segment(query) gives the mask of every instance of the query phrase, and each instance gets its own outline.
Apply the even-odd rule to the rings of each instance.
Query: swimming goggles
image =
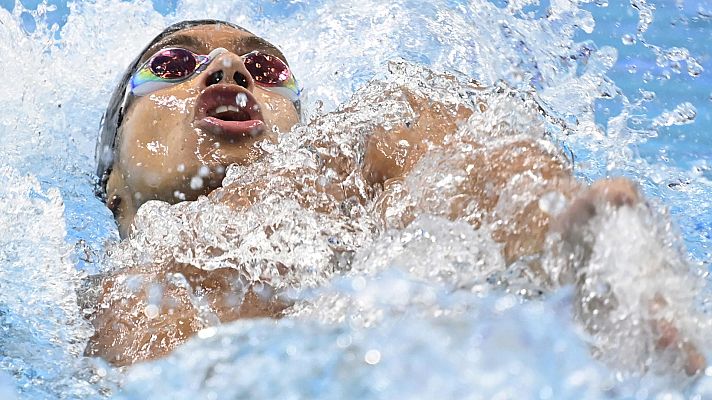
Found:
[[[143,96],[164,88],[183,82],[200,73],[214,60],[220,55],[229,51],[223,48],[216,48],[207,55],[199,55],[182,48],[166,48],[157,52],[150,58],[132,75],[129,87],[130,93],[136,96]],[[278,93],[288,98],[293,102],[298,102],[301,92],[291,71],[284,61],[273,55],[257,51],[253,51],[241,56],[244,64],[256,84],[266,90]]]

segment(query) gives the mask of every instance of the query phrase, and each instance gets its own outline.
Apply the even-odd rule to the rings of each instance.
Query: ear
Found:
[[[120,168],[114,168],[108,178],[106,191],[107,195],[107,206],[112,212],[117,223],[121,238],[125,238],[130,231],[130,227],[132,223],[137,210],[133,196],[126,184],[122,172]]]
[[[119,205],[120,207],[122,201],[122,197],[117,194],[113,195],[107,199],[107,206],[114,216],[115,219],[118,218],[119,212]]]

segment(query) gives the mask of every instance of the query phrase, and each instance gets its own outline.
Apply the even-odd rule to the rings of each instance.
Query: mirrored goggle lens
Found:
[[[252,52],[243,56],[245,66],[253,78],[256,83],[263,85],[281,85],[288,81],[291,77],[291,73],[288,67],[283,61],[276,57],[271,55],[258,52]]]
[[[142,96],[172,85],[188,78],[197,71],[205,66],[210,61],[210,56],[204,56],[196,55],[188,50],[180,48],[169,48],[161,50],[153,55],[132,77],[130,81],[130,92],[135,95]],[[216,49],[215,51],[227,51],[223,49]]]
[[[256,84],[267,90],[281,94],[294,102],[298,101],[301,93],[299,86],[291,71],[284,61],[272,55],[255,51],[242,56],[244,64]]]
[[[197,67],[197,63],[195,55],[191,52],[187,50],[178,48],[162,50],[153,57],[150,63],[150,71],[156,76],[162,79],[182,79],[187,77],[193,73]]]

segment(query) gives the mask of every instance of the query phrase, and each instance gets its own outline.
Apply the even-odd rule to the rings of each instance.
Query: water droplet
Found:
[[[198,173],[199,176],[204,178],[209,176],[210,174],[210,168],[204,165],[200,167]]]
[[[642,96],[643,100],[647,101],[651,101],[655,99],[656,95],[656,93],[652,91],[641,90],[640,92]]]
[[[694,77],[698,77],[704,70],[704,69],[701,64],[700,64],[695,60],[688,60],[687,65],[688,74]]]
[[[580,26],[583,31],[589,34],[593,32],[595,25],[595,21],[593,17],[589,17],[582,20]]]
[[[181,163],[177,167],[177,171],[182,173],[183,172],[185,171],[185,165]]]
[[[145,314],[147,318],[151,319],[156,318],[159,314],[159,307],[154,304],[148,304],[144,309],[144,314]]]
[[[349,334],[342,334],[337,337],[336,343],[339,348],[345,348],[351,345],[352,341],[352,336]]]
[[[217,333],[217,329],[214,327],[209,327],[198,331],[197,336],[201,339],[207,339],[212,337]]]
[[[370,365],[375,365],[379,363],[381,359],[381,354],[378,350],[372,349],[368,351],[367,352],[364,358],[365,362]]]
[[[555,216],[563,212],[566,207],[567,202],[565,197],[561,193],[557,192],[550,192],[541,197],[538,204],[540,209],[544,212],[550,215]]]
[[[239,107],[246,107],[248,99],[246,94],[242,93],[238,93],[236,96],[236,103],[238,106]]]
[[[180,201],[184,201],[186,200],[186,196],[183,192],[176,190],[173,194],[176,199]]]
[[[636,40],[634,36],[630,34],[624,34],[621,38],[622,43],[625,45],[634,45],[636,42]]]
[[[198,176],[195,176],[191,178],[190,186],[192,190],[198,190],[202,188],[203,188],[203,180],[202,178]]]

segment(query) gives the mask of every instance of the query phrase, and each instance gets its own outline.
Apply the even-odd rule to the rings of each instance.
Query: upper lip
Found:
[[[255,98],[249,91],[242,87],[237,85],[216,84],[208,87],[200,94],[197,100],[195,116],[195,120],[200,120],[207,117],[214,117],[221,119],[219,114],[231,111],[231,117],[238,118],[230,120],[258,120],[264,122],[262,114]],[[238,95],[245,95],[238,101]]]

